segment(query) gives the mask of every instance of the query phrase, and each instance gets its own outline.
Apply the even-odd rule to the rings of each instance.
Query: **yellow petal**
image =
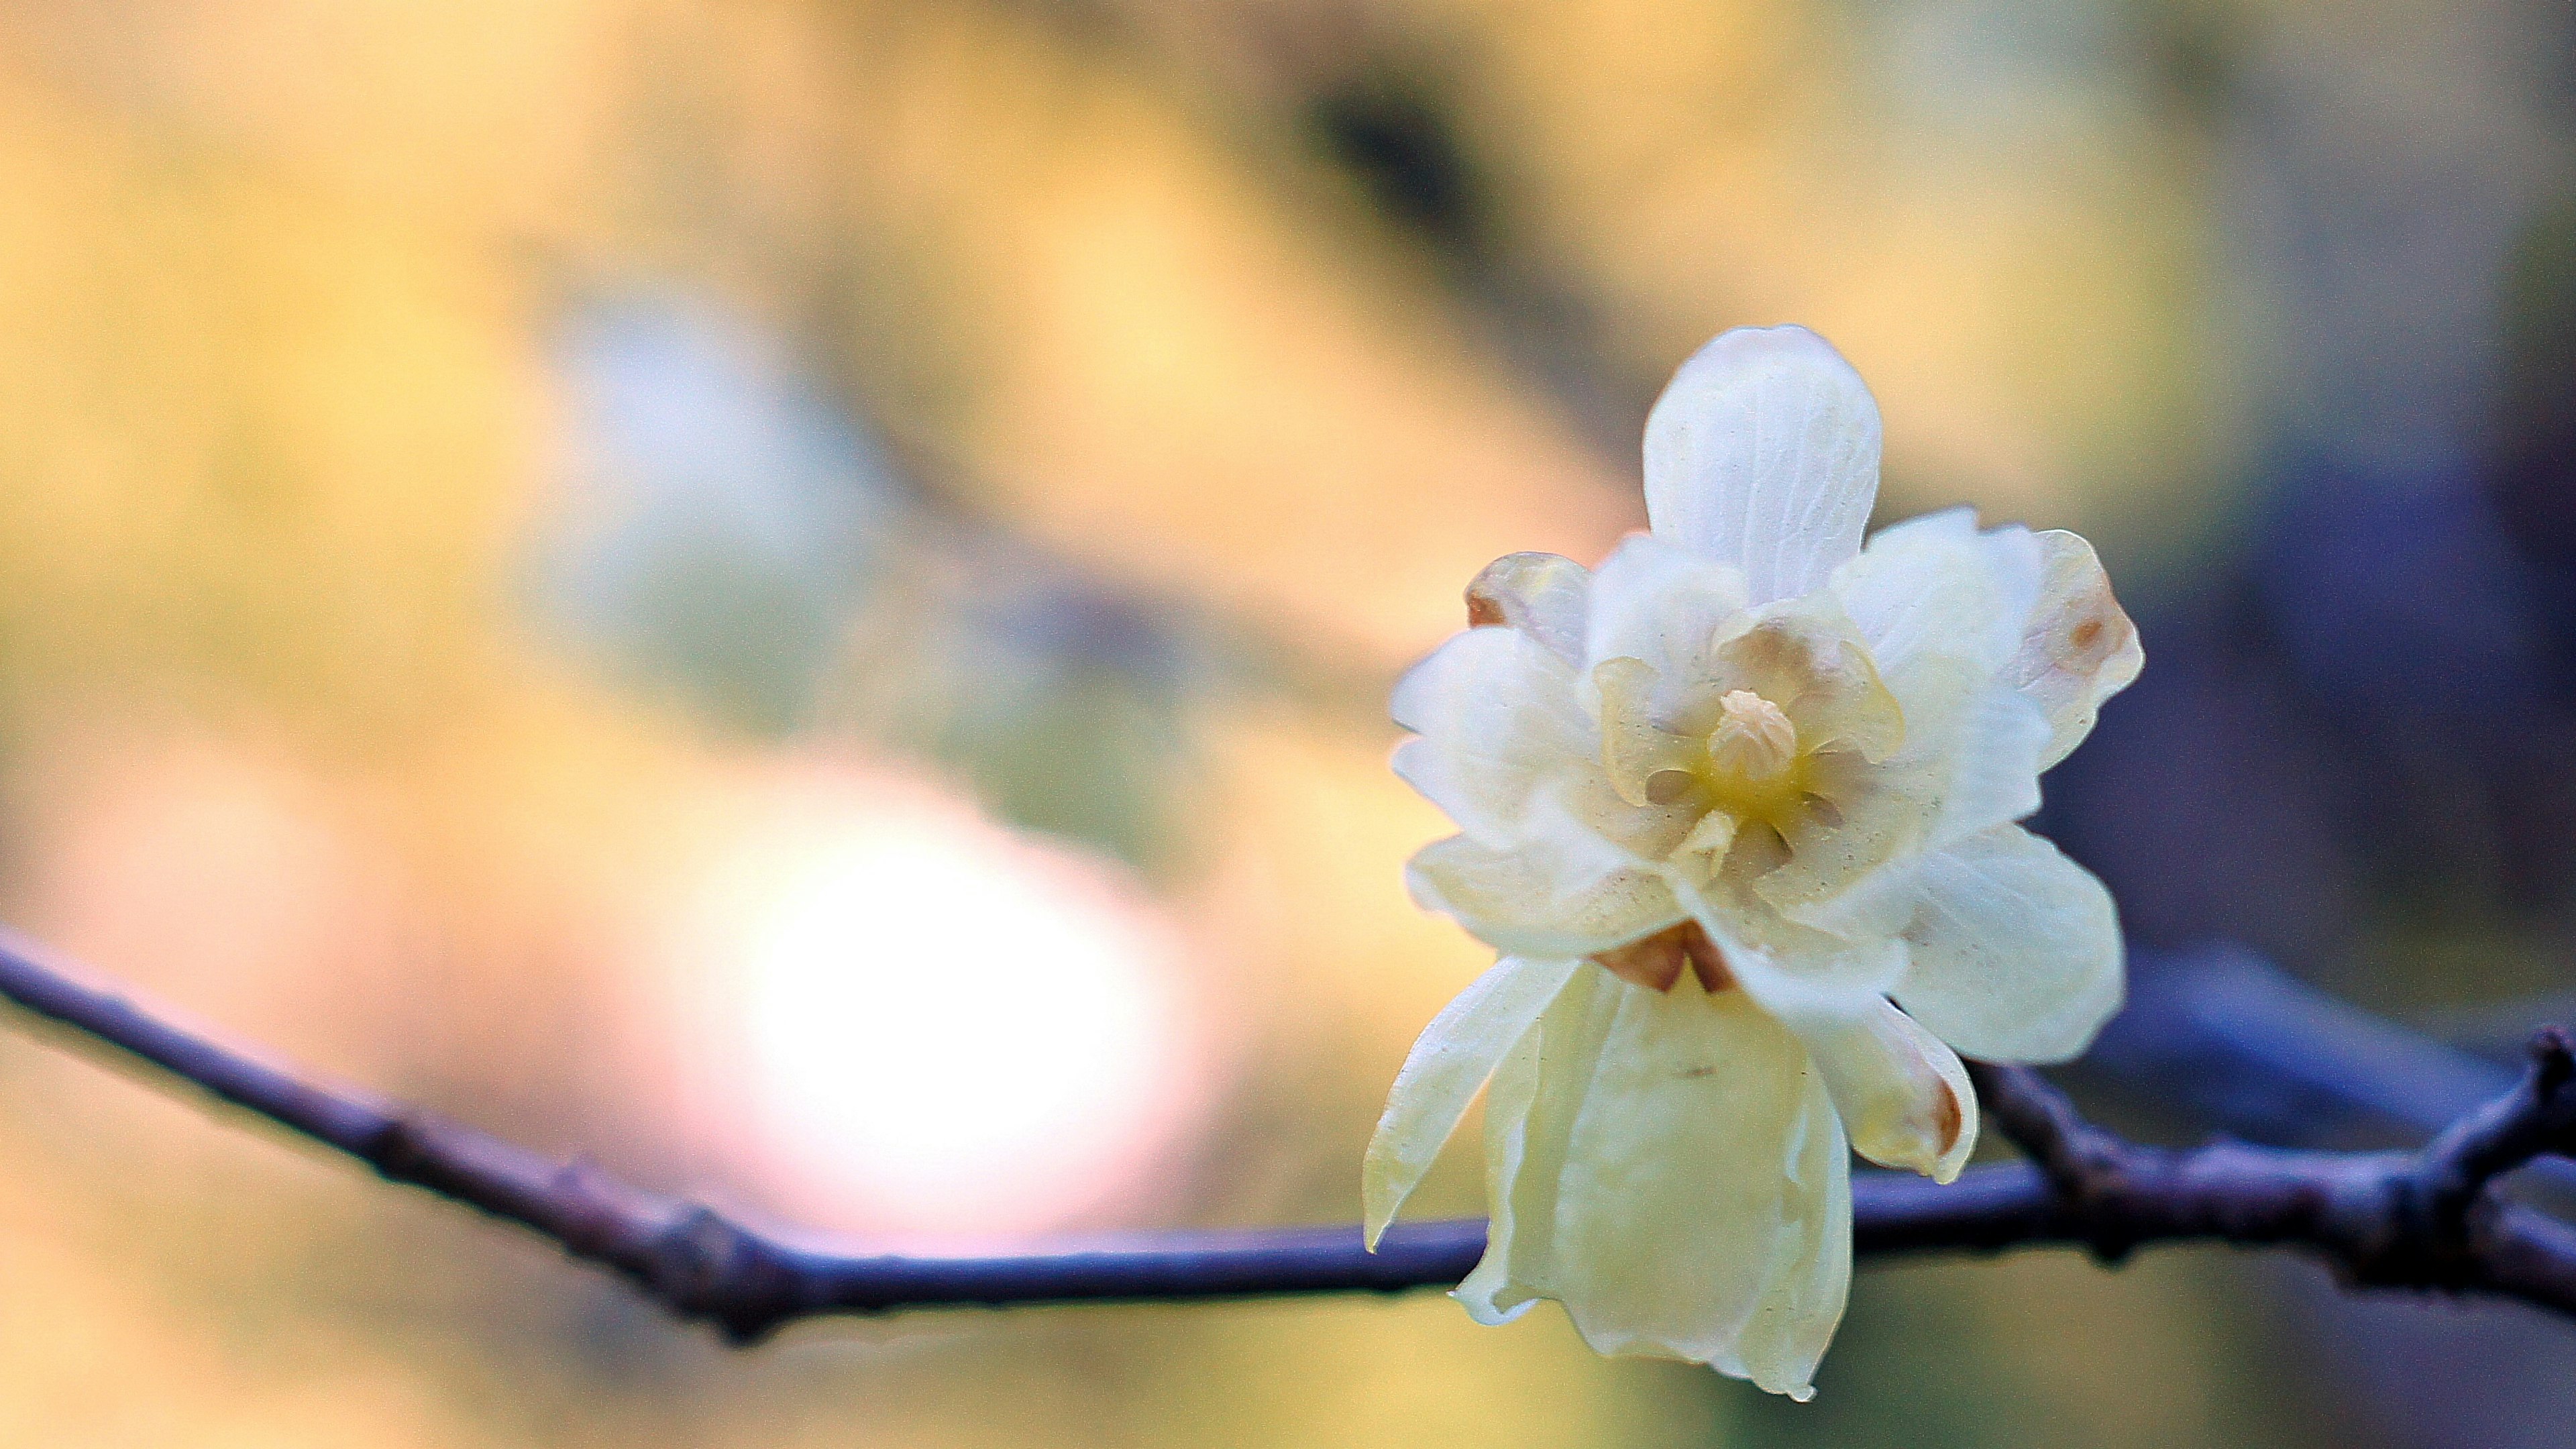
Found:
[[[1496,1067],[1534,1024],[1577,967],[1574,960],[1538,960],[1505,956],[1437,1014],[1416,1042],[1397,1076],[1363,1163],[1364,1239],[1372,1251]]]
[[[1508,1098],[1499,1076],[1488,1114],[1522,1109],[1497,1129],[1495,1219],[1486,1257],[1458,1294],[1481,1319],[1498,1321],[1539,1297],[1558,1298],[1596,1351],[1695,1360],[1801,1398],[1842,1310],[1849,1270],[1847,1144],[1801,1044],[1738,992],[1705,995],[1687,975],[1668,994],[1644,990],[1586,968],[1544,1016],[1522,1082]]]
[[[1946,1183],[1954,1179],[1974,1148],[1978,1127],[1977,1100],[1957,1053],[1893,1005],[1881,998],[1867,1014],[1836,1029],[1802,1031],[1856,1152],[1880,1165],[1917,1171]]]

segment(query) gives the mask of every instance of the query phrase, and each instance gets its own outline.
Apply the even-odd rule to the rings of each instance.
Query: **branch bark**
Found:
[[[388,1181],[414,1186],[537,1232],[576,1258],[610,1269],[669,1311],[749,1344],[800,1318],[938,1306],[1198,1299],[1450,1286],[1482,1255],[1486,1224],[1475,1219],[1397,1225],[1370,1254],[1355,1227],[1160,1233],[1076,1251],[970,1258],[915,1257],[815,1250],[763,1234],[700,1205],[631,1187],[582,1160],[564,1164],[418,1110],[313,1083],[159,1019],[44,962],[39,947],[0,929],[0,996],[76,1035],[369,1166]],[[1855,1251],[1866,1258],[2074,1244],[2112,1263],[2144,1243],[2197,1240],[2298,1247],[2324,1259],[2355,1284],[2511,1297],[2576,1316],[2576,1229],[2497,1196],[2496,1180],[2542,1154],[2576,1154],[2576,1062],[2567,1033],[2549,1028],[2534,1039],[2532,1066],[2516,1090],[2470,1113],[2420,1153],[2335,1154],[2221,1143],[2182,1152],[2130,1144],[2084,1120],[2061,1093],[2027,1068],[1973,1067],[1991,1119],[2032,1161],[1976,1167],[1946,1188],[1910,1175],[1865,1173],[1854,1178]]]

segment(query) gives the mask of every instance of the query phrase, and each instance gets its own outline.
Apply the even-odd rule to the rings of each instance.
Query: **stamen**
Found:
[[[1710,760],[1720,770],[1747,781],[1768,780],[1784,772],[1796,761],[1797,731],[1780,707],[1750,690],[1734,690],[1720,700],[1723,717],[1707,743]]]

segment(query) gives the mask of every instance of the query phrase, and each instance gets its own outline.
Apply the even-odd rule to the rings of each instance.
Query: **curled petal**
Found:
[[[1876,495],[1882,439],[1879,410],[1860,377],[1829,343],[1801,327],[1731,330],[1706,345],[1680,368],[1650,413],[1643,446],[1648,513],[1657,534],[1744,572],[1756,603],[1803,595],[1822,585],[1830,571],[1856,553]]]
[[[2041,761],[2042,770],[2062,760],[2091,730],[2102,702],[2134,681],[2144,662],[2136,628],[2119,604],[2091,545],[2076,534],[2052,530],[2035,535],[2043,557],[2038,599],[2027,617],[2022,645],[2012,668],[2014,682],[2048,720],[2052,731]]]
[[[1579,964],[1570,959],[1542,960],[1505,956],[1437,1014],[1415,1043],[1397,1077],[1363,1163],[1364,1240],[1371,1251],[1428,1169],[1477,1094],[1512,1047],[1530,1030]]]
[[[1905,736],[1904,710],[1882,681],[1854,626],[1825,595],[1768,610],[1749,628],[1724,641],[1713,652],[1716,669],[1712,690],[1747,689],[1779,705],[1795,726],[1802,748],[1838,745],[1876,761],[1899,748]]]
[[[1666,730],[1656,721],[1655,700],[1659,678],[1652,666],[1632,656],[1604,660],[1592,672],[1599,703],[1602,763],[1610,784],[1623,801],[1640,806],[1654,803],[1664,784],[1657,776],[1686,777],[1705,749],[1701,740]]]
[[[1541,786],[1572,771],[1598,771],[1596,729],[1577,701],[1572,669],[1543,645],[1515,629],[1491,628],[1462,631],[1406,674],[1396,689],[1391,707],[1396,722],[1422,736],[1399,747],[1394,762],[1397,773],[1469,832],[1494,841],[1514,836]]]
[[[1510,848],[1489,847],[1464,834],[1434,842],[1418,852],[1407,865],[1407,885],[1418,906],[1452,915],[1471,933],[1502,951],[1547,957],[1592,955],[1647,935],[1683,917],[1661,872],[1595,834],[1569,823],[1562,828],[1535,832]]]
[[[1997,1061],[2054,1062],[2078,1056],[2122,1002],[2125,954],[2112,898],[2098,879],[2020,826],[2004,825],[1962,840],[1924,861],[1916,886],[1917,910],[1905,931],[1910,961],[1892,994],[1916,1020],[1963,1053]]]
[[[1500,1076],[1490,1105],[1494,1214],[1487,1254],[1457,1294],[1481,1321],[1502,1321],[1538,1297],[1557,1298],[1597,1352],[1686,1358],[1801,1399],[1844,1306],[1849,1270],[1847,1143],[1800,1042],[1738,993],[1705,994],[1687,976],[1668,994],[1639,989],[1596,971],[1581,971],[1546,1013],[1508,1096]]]
[[[1882,998],[1865,1017],[1836,1029],[1803,1033],[1857,1153],[1880,1165],[1917,1171],[1946,1184],[1954,1179],[1973,1150],[1978,1130],[1977,1099],[1957,1052]]]
[[[1590,572],[1570,559],[1542,552],[1523,552],[1506,556],[1485,567],[1464,593],[1471,627],[1504,625],[1528,635],[1575,668],[1581,666],[1586,634]]]

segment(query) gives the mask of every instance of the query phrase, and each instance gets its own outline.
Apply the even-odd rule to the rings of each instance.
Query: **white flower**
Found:
[[[1850,1267],[1849,1151],[1949,1181],[1975,1145],[1976,1107],[1958,1053],[1999,1061],[2059,1061],[2079,1053],[2122,998],[2123,956],[2112,900],[2096,879],[2015,823],[2039,806],[2038,777],[2086,735],[2102,700],[2134,679],[2143,656],[2090,546],[2071,533],[1978,528],[1969,509],[1916,518],[1860,543],[1877,488],[1881,419],[1866,386],[1832,347],[1803,328],[1727,332],[1684,364],[1647,422],[1644,484],[1653,533],[1631,537],[1596,571],[1548,554],[1499,559],[1468,588],[1470,625],[1402,680],[1393,713],[1411,731],[1395,767],[1460,827],[1410,862],[1410,890],[1504,954],[1425,1030],[1398,1078],[1364,1167],[1367,1232],[1372,1246],[1487,1081],[1491,1244],[1456,1295],[1479,1321],[1502,1323],[1542,1297],[1559,1300],[1597,1351],[1687,1358],[1801,1399],[1842,1312]]]

